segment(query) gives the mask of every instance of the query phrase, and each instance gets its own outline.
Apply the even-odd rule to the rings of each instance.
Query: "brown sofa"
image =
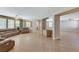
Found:
[[[15,45],[15,42],[12,40],[5,40],[1,42],[0,43],[0,52],[7,52],[11,50]]]
[[[15,29],[9,29],[7,30],[8,29],[1,31],[0,32],[1,37],[7,38],[12,36],[20,34],[19,33],[19,31]]]
[[[29,33],[30,32],[29,28],[22,28],[18,30],[16,29],[1,29],[0,32],[1,37],[7,38],[13,36],[20,34]]]
[[[27,28],[22,28],[18,30],[16,29],[0,29],[0,34],[2,38],[3,36],[4,40],[1,40],[0,43],[0,52],[6,52],[13,48],[15,44],[16,43],[12,40],[5,40],[6,38],[16,35],[25,33],[29,33],[31,31]]]
[[[23,28],[19,30],[21,31],[20,32],[21,34],[28,33],[30,32],[29,28]]]

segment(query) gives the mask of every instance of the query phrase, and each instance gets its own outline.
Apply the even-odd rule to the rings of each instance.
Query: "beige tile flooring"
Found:
[[[61,39],[59,40],[53,40],[52,38],[48,38],[44,36],[43,36],[37,32],[35,33],[24,34],[18,35],[7,39],[11,39],[15,40],[15,47],[9,52],[75,52],[79,51],[79,33],[77,32],[78,33],[74,32],[76,33],[72,32],[62,32],[61,35]]]

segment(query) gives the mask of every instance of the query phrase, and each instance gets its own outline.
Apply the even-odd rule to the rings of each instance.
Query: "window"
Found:
[[[19,27],[20,27],[20,20],[16,20],[16,28]]]
[[[62,20],[61,23],[61,28],[64,29],[74,28],[78,28],[78,21],[76,20]]]
[[[72,21],[71,22],[71,27],[74,28],[78,28],[78,21],[76,20]]]
[[[31,27],[31,22],[30,21],[26,21],[26,27]]]
[[[14,20],[9,19],[8,22],[8,28],[14,28]]]
[[[54,22],[49,21],[49,27],[52,27],[52,23]]]
[[[0,29],[6,29],[6,19],[0,18]]]
[[[53,27],[53,19],[47,19],[46,21],[47,27]]]

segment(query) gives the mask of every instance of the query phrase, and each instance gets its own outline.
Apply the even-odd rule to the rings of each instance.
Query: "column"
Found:
[[[8,17],[6,20],[6,29],[8,29]]]
[[[42,19],[42,29],[46,29],[46,19]]]
[[[20,20],[20,28],[23,28],[23,20]]]
[[[37,26],[36,23],[36,19],[33,19],[32,22],[32,31],[34,32],[38,31],[36,29]]]
[[[23,20],[23,27],[26,28],[26,22],[27,21]]]
[[[46,31],[47,33],[46,28],[46,20],[47,18],[43,19],[42,20],[42,37],[43,35],[46,36]]]
[[[60,39],[60,16],[59,15],[55,15],[54,18],[54,22],[53,35],[53,40],[56,39]]]
[[[16,19],[14,19],[14,28],[16,28]]]

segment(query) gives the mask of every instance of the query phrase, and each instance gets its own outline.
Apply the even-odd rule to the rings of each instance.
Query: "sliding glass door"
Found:
[[[0,29],[6,29],[6,19],[2,18],[0,18]]]
[[[14,28],[14,20],[8,19],[8,28]]]

